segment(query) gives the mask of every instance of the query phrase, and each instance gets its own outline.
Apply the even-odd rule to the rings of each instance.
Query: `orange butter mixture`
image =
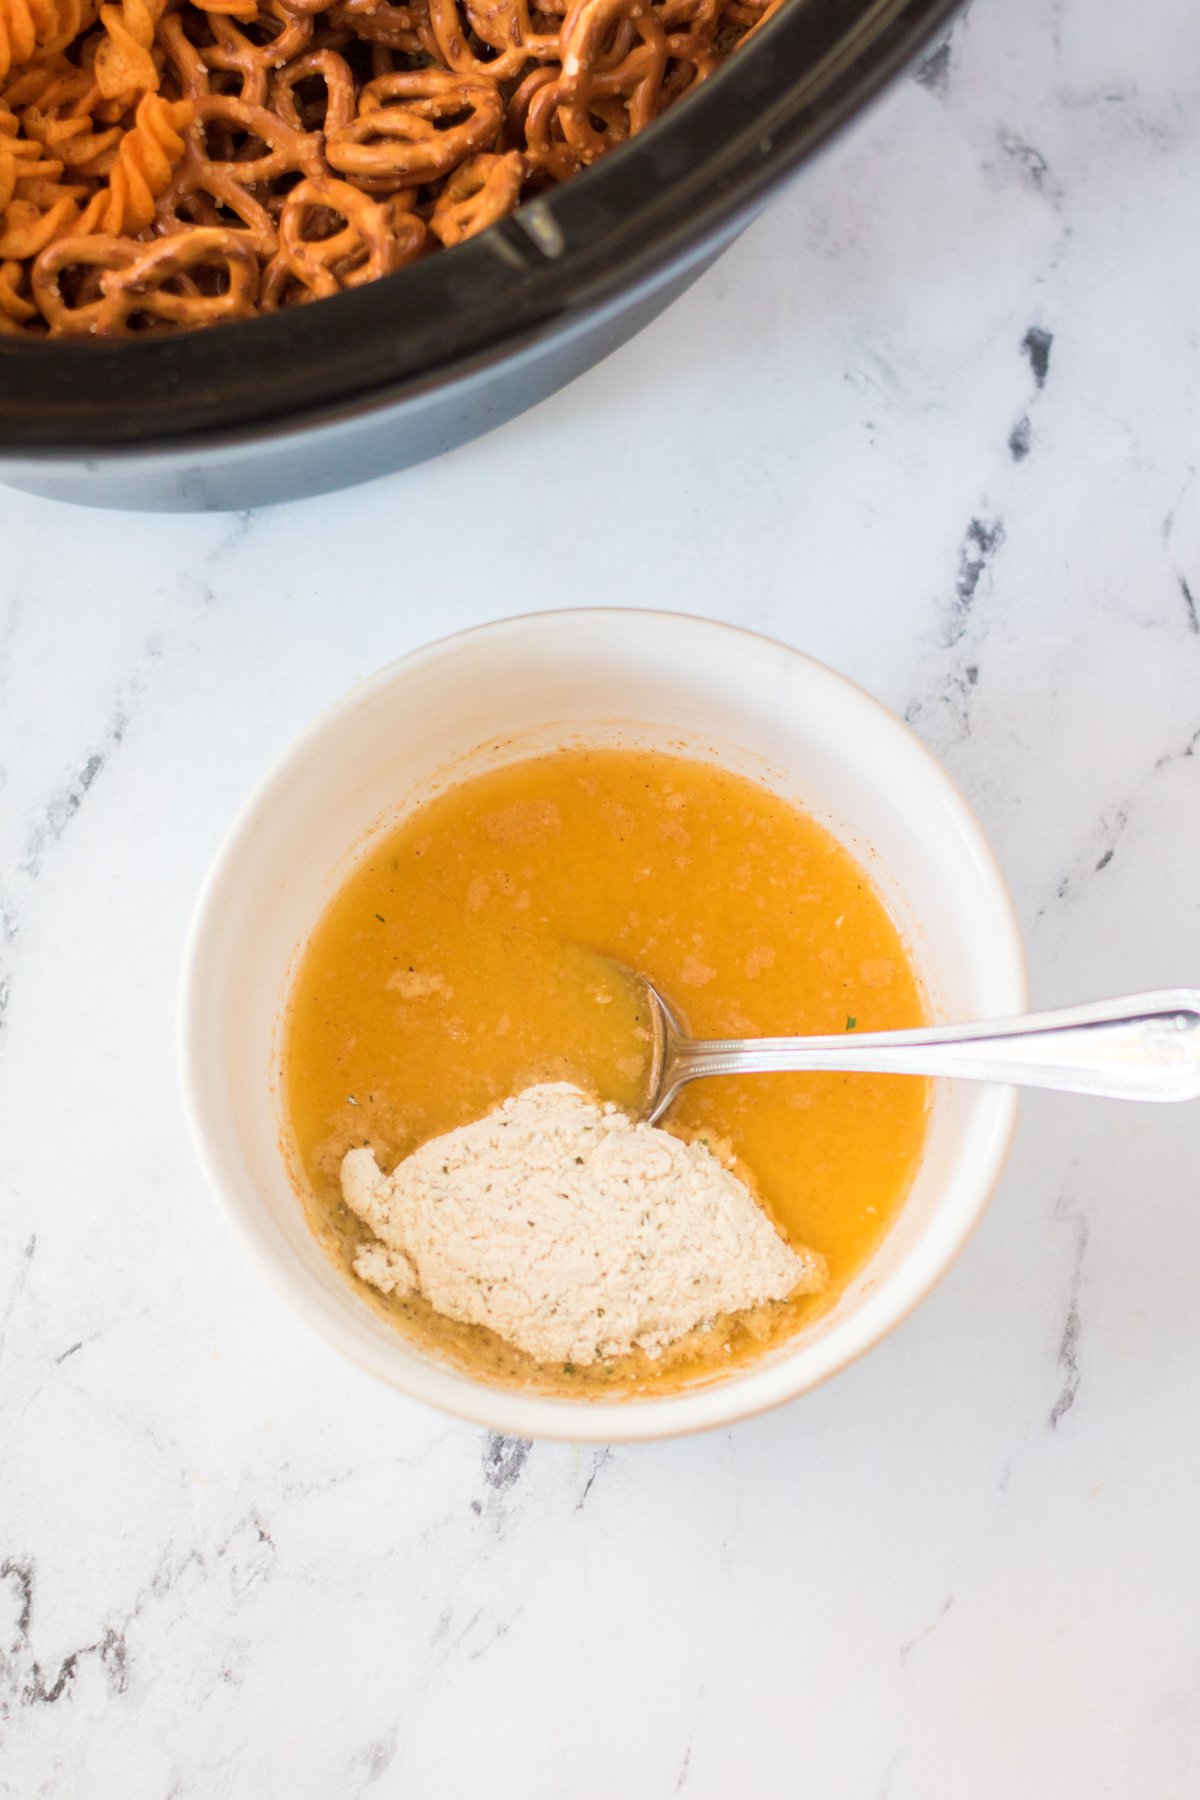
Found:
[[[644,1086],[648,1040],[636,993],[606,959],[643,971],[666,993],[696,1036],[880,1030],[923,1022],[923,1002],[907,946],[861,867],[815,820],[753,783],[703,762],[648,751],[566,749],[466,779],[417,810],[362,859],[317,925],[302,960],[285,1029],[285,1073],[290,1117],[315,1231],[348,1273],[368,1233],[343,1203],[338,1173],[346,1150],[368,1144],[385,1170],[431,1138],[477,1119],[534,1082],[568,1080],[599,1098],[636,1111]],[[783,1340],[834,1299],[874,1251],[908,1188],[925,1140],[928,1084],[914,1079],[859,1075],[762,1075],[700,1083],[686,1090],[665,1123],[681,1136],[703,1138],[746,1179],[789,1240],[825,1255],[829,1288],[713,1321],[652,1358],[639,1351],[584,1370],[542,1365],[484,1329],[446,1320],[417,1293],[385,1297],[362,1284],[362,1294],[436,1354],[488,1377],[554,1391],[644,1391],[711,1377]]]

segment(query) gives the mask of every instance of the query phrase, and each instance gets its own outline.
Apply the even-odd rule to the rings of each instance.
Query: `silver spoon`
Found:
[[[666,999],[647,979],[619,965],[646,997],[652,1032],[651,1065],[643,1118],[652,1124],[661,1118],[685,1083],[710,1076],[783,1071],[846,1071],[948,1077],[1052,1089],[1100,1097],[1158,1102],[1200,1098],[1200,990],[1180,988],[997,1021],[865,1034],[697,1041],[686,1036]]]

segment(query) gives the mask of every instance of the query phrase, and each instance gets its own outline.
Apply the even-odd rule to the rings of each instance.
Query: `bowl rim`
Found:
[[[475,644],[590,623],[647,627],[735,641],[753,654],[783,655],[906,743],[955,829],[966,841],[1004,927],[989,956],[990,972],[1010,994],[1013,1014],[1028,1008],[1028,971],[1019,920],[1003,871],[975,814],[947,770],[904,721],[848,677],[796,647],[748,627],[700,615],[656,609],[587,607],[518,614],[484,622],[416,647],[356,683],[324,709],[274,758],[233,817],[212,858],[189,922],[181,965],[177,1009],[177,1045],[181,1097],[192,1143],[209,1191],[242,1249],[289,1309],[333,1348],[404,1396],[503,1435],[589,1444],[665,1440],[754,1418],[817,1388],[898,1329],[949,1272],[983,1217],[1007,1161],[1017,1119],[1017,1090],[999,1086],[973,1088],[975,1128],[969,1169],[960,1163],[947,1187],[971,1190],[939,1252],[924,1257],[922,1275],[900,1280],[912,1257],[889,1279],[890,1307],[858,1308],[831,1336],[805,1350],[801,1333],[795,1352],[763,1365],[751,1365],[734,1381],[630,1401],[547,1396],[485,1383],[420,1355],[400,1369],[376,1342],[367,1342],[349,1328],[351,1309],[341,1301],[317,1307],[269,1246],[274,1231],[261,1228],[265,1216],[239,1187],[229,1158],[220,1153],[207,1124],[200,1075],[207,989],[201,977],[226,887],[236,887],[242,852],[295,764],[366,703],[408,677]]]
[[[179,449],[213,449],[361,418],[466,380],[638,293],[658,288],[733,236],[777,184],[860,110],[955,15],[963,0],[857,0],[852,18],[844,0],[795,0],[694,93],[617,151],[476,237],[398,272],[308,306],[192,331],[124,340],[47,342],[0,334],[0,463],[77,460],[89,450],[124,460]]]

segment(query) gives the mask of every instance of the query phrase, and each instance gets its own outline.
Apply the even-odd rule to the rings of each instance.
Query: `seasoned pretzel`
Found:
[[[136,260],[124,270],[104,278],[107,291],[122,298],[127,318],[133,311],[176,325],[208,324],[251,315],[255,308],[259,284],[259,263],[245,232],[200,227],[184,234],[161,238],[144,247]],[[214,284],[214,291],[189,291],[172,293],[170,282],[201,275]]]
[[[326,152],[330,165],[345,175],[393,179],[397,184],[424,183],[453,169],[469,155],[494,143],[503,124],[504,108],[499,90],[491,81],[477,81],[434,70],[386,75],[369,82],[360,95],[359,117],[328,138]]]
[[[657,94],[665,72],[668,48],[665,34],[648,0],[576,0],[561,29],[563,90],[570,98],[563,108],[563,127],[569,141],[593,148],[586,117],[588,104],[593,98],[623,98],[628,109],[630,136],[650,124],[655,116]],[[639,41],[615,64],[605,54],[621,24],[631,26]]]
[[[478,233],[512,212],[518,203],[525,172],[524,158],[519,153],[511,151],[505,154],[480,154],[470,158],[450,174],[434,206],[430,220],[430,230],[449,248]]]
[[[279,222],[280,248],[264,273],[263,305],[271,310],[280,303],[291,285],[299,291],[296,298],[318,299],[384,275],[418,253],[425,229],[415,220],[421,235],[415,246],[397,237],[390,206],[369,199],[350,184],[329,178],[315,178],[300,183],[285,199]],[[338,230],[334,219],[345,221]]]
[[[652,122],[659,110],[669,51],[668,40],[648,0],[576,0],[561,29],[562,71],[558,80],[542,84],[529,95],[525,118],[526,156],[531,165],[556,180],[564,180]]]
[[[425,7],[389,4],[389,0],[338,0],[328,14],[331,25],[348,31],[361,40],[395,50],[406,56],[421,56],[425,40],[422,35],[429,21]]]
[[[746,41],[771,20],[780,10],[785,0],[768,0],[766,4],[759,10],[758,16],[754,21],[742,41]]]
[[[171,66],[176,85],[184,98],[198,99],[210,92],[210,71],[199,50],[186,34],[181,16],[177,13],[169,13],[161,19],[157,32],[157,41]]]
[[[353,73],[343,57],[331,49],[321,49],[299,56],[276,73],[270,87],[270,108],[296,131],[309,132],[318,128],[312,119],[303,117],[296,93],[297,86],[318,77],[324,85],[325,97],[321,111],[319,129],[327,136],[350,122],[356,113],[356,93]]]
[[[684,28],[711,42],[721,11],[721,0],[653,0],[653,8],[659,24],[668,32]]]
[[[32,270],[32,289],[34,298],[53,335],[108,335],[118,328],[118,311],[102,288],[98,298],[77,302],[62,294],[61,280],[65,272],[79,269],[114,271],[126,270],[137,258],[140,246],[127,238],[92,236],[64,237],[38,255]]]
[[[236,218],[249,235],[260,259],[270,259],[278,249],[278,235],[275,221],[264,205],[228,171],[202,162],[189,151],[185,155],[171,184],[158,202],[154,224],[156,232],[164,236],[187,231],[198,225],[230,229],[230,217]]]
[[[479,0],[470,10],[470,24],[480,41],[497,53],[488,59],[473,52],[456,0],[429,0],[430,33],[440,59],[454,72],[496,82],[507,81],[522,74],[534,58],[558,60],[558,35],[534,34],[524,0],[500,0],[500,4],[487,4],[487,0]]]
[[[668,66],[659,92],[668,104],[672,104],[710,75],[718,65],[717,54],[709,38],[699,32],[692,31],[684,33],[670,33],[667,38]]]
[[[239,99],[259,107],[266,101],[269,81],[274,74],[305,51],[311,41],[313,26],[311,18],[292,17],[281,7],[269,4],[259,16],[259,25],[269,22],[275,29],[266,44],[256,44],[233,19],[210,13],[208,21],[215,42],[201,51],[201,58],[210,70],[219,70],[240,75],[242,83]]]
[[[227,95],[210,94],[194,102],[193,120],[188,133],[189,145],[197,163],[205,173],[228,175],[245,186],[267,183],[294,172],[317,176],[325,171],[318,135],[297,129],[262,106]],[[231,142],[239,134],[264,144],[266,153],[256,156],[249,154],[222,159],[209,155],[205,132],[212,125],[224,127]]]
[[[681,100],[737,45],[773,16],[783,0],[0,0],[0,332],[111,336],[186,328],[319,299],[383,276],[434,250],[461,244],[504,218],[526,197],[579,173]]]
[[[242,233],[198,227],[192,231],[141,245],[122,237],[68,237],[41,254],[33,268],[33,290],[53,335],[118,335],[128,330],[133,315],[178,326],[208,324],[249,315],[254,310],[259,286],[258,260]],[[74,304],[62,294],[62,277],[66,269],[86,267],[101,270],[98,295]],[[198,274],[207,277],[209,292],[197,285]]]

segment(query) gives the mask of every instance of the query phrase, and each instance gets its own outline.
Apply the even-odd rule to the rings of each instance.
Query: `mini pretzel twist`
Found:
[[[422,57],[425,46],[424,35],[428,21],[424,7],[390,4],[388,0],[336,0],[328,14],[329,23],[336,30],[346,30],[363,41],[393,49],[406,56]]]
[[[566,135],[590,144],[585,115],[590,99],[622,97],[628,109],[630,135],[649,126],[656,114],[656,97],[665,72],[668,47],[664,31],[647,0],[576,0],[561,29],[563,90],[571,97],[563,109]],[[622,24],[631,26],[638,40],[615,65],[604,53]]]
[[[38,255],[32,270],[33,296],[53,335],[109,335],[115,328],[118,313],[105,293],[94,299],[75,302],[62,293],[61,278],[65,271],[123,270],[137,258],[139,246],[122,238],[88,236],[83,237],[64,237]]]
[[[752,37],[776,15],[784,4],[784,0],[767,0],[767,4],[763,5],[758,11],[758,16],[751,24],[742,41],[747,41]]]
[[[258,260],[242,233],[200,227],[144,246],[116,236],[67,237],[41,254],[33,267],[33,290],[53,335],[118,335],[127,330],[132,315],[176,325],[202,325],[247,316],[254,310],[259,284]],[[74,303],[62,293],[62,276],[67,269],[99,270],[98,295]],[[196,284],[195,276],[207,277],[208,293]]]
[[[330,165],[344,175],[381,178],[400,184],[427,182],[452,170],[470,154],[493,145],[503,124],[504,106],[499,90],[491,81],[475,80],[431,69],[419,72],[390,74],[369,82],[360,95],[359,116],[327,139],[326,152]]]
[[[533,59],[559,59],[558,34],[535,34],[525,0],[478,0],[469,9],[470,26],[481,44],[497,53],[485,59],[471,48],[468,31],[460,14],[458,0],[429,0],[430,31],[437,53],[449,69],[460,74],[502,83],[522,74]]]
[[[315,134],[298,129],[264,107],[229,95],[209,94],[193,102],[193,118],[186,137],[196,164],[207,175],[227,175],[245,187],[267,184],[289,174],[319,175],[325,173],[320,138]],[[225,126],[232,139],[239,135],[263,143],[264,153],[257,156],[250,154],[222,159],[210,156],[205,139],[208,127]]]
[[[242,82],[239,98],[251,104],[262,107],[266,100],[270,78],[308,48],[313,32],[312,18],[291,16],[280,7],[269,7],[259,19],[260,25],[269,22],[276,28],[268,42],[258,45],[230,18],[214,14],[209,16],[209,23],[215,42],[200,53],[208,69],[240,74]]]
[[[228,171],[202,162],[188,149],[173,180],[158,202],[154,223],[156,233],[169,236],[200,226],[230,229],[230,217],[238,219],[261,260],[269,260],[278,250],[277,224],[260,200]]]
[[[326,95],[320,115],[320,129],[327,136],[352,121],[356,111],[356,94],[353,73],[343,57],[331,49],[320,49],[295,58],[276,73],[270,87],[270,107],[274,112],[296,131],[312,131],[317,127],[303,116],[296,92],[297,87],[317,77],[323,84]]]
[[[504,154],[483,153],[470,158],[450,174],[434,206],[429,227],[443,244],[450,247],[478,233],[512,212],[519,200],[525,169],[524,158],[517,151]]]
[[[667,37],[668,69],[661,83],[660,98],[664,104],[672,104],[712,74],[718,65],[717,53],[709,38],[700,31],[670,32]]]
[[[657,116],[669,52],[667,37],[647,0],[576,0],[561,29],[562,71],[557,80],[539,85],[529,96],[525,118],[526,156],[531,165],[557,180],[564,180],[646,126]]]
[[[398,234],[390,205],[372,200],[347,183],[330,178],[315,178],[299,183],[286,198],[279,219],[280,250],[264,272],[264,303],[270,310],[279,304],[292,284],[299,292],[294,297],[317,299],[382,276],[419,253],[425,227],[416,219],[417,233]],[[344,222],[339,230],[333,224],[339,218]]]
[[[137,259],[126,268],[104,278],[107,289],[125,305],[127,318],[134,311],[176,326],[215,323],[248,316],[255,310],[260,276],[257,256],[245,233],[218,228],[198,228],[183,234],[161,238],[144,247]],[[206,277],[211,291],[197,290],[189,277]],[[184,291],[172,292],[172,283],[178,283]]]
[[[157,41],[168,63],[176,86],[183,97],[197,99],[210,93],[210,70],[199,50],[185,32],[183,21],[179,14],[169,13],[161,19],[157,32]]]
[[[682,27],[711,42],[721,15],[721,0],[653,0],[654,12],[659,24],[669,33]]]

